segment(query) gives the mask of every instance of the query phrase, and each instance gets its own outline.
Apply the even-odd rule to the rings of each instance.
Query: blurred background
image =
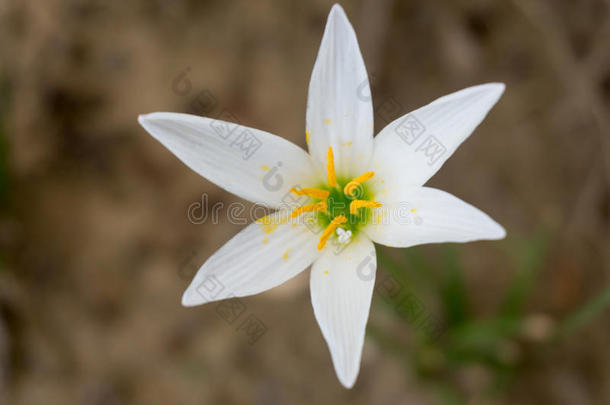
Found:
[[[244,225],[226,216],[228,204],[241,201],[190,171],[136,123],[138,113],[173,111],[217,117],[228,114],[242,124],[276,133],[305,148],[304,125],[307,85],[332,1],[238,1],[154,0],[148,1],[0,0],[0,404],[393,404],[610,404],[610,236],[610,2],[603,0],[564,2],[548,0],[408,0],[345,0],[343,5],[356,30],[371,79],[377,132],[392,120],[445,94],[485,81],[505,81],[508,90],[484,122],[428,184],[454,194],[487,212],[509,231],[504,241],[425,246],[411,249],[378,249],[379,268],[359,379],[351,391],[340,387],[309,301],[308,272],[269,292],[239,300],[237,315],[216,304],[187,309],[179,306],[182,292],[201,263]],[[218,222],[204,217],[212,205],[221,206]],[[254,318],[261,327],[254,336],[243,324]],[[200,208],[199,216],[188,215],[189,207]]]

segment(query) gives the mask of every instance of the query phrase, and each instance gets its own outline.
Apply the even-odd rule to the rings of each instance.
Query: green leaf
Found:
[[[6,81],[3,77],[0,77],[0,208],[5,207],[8,201],[9,185],[8,151],[7,139],[5,133],[6,129],[5,126],[6,116],[8,113],[8,103],[9,99],[8,90],[8,85]]]
[[[541,267],[547,255],[549,242],[549,238],[546,232],[539,233],[530,238],[519,240],[509,247],[508,255],[516,261],[517,271],[507,291],[499,310],[499,315],[511,318],[523,316],[525,304],[531,293],[538,271]]]
[[[385,271],[393,277],[404,286],[409,284],[406,274],[407,270],[407,266],[401,265],[389,255],[384,252],[383,248],[377,250],[377,257],[378,267]]]
[[[460,261],[457,249],[451,245],[443,245],[443,265],[444,279],[441,284],[441,289],[440,293],[447,323],[449,328],[462,324],[470,317],[470,311],[465,284],[462,275]]]
[[[598,316],[610,305],[610,286],[608,286],[597,295],[579,308],[574,311],[559,324],[556,331],[555,339],[565,338],[577,330],[581,328]]]

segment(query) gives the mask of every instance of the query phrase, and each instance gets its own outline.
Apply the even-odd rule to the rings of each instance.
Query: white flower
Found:
[[[243,198],[279,210],[248,226],[229,241],[204,263],[183,295],[182,305],[193,306],[230,297],[257,294],[281,284],[311,265],[310,290],[314,313],[329,348],[338,378],[345,387],[352,387],[357,377],[374,284],[376,264],[373,242],[396,247],[408,247],[425,243],[462,242],[484,239],[499,239],[505,236],[504,229],[480,210],[443,191],[423,186],[482,120],[503,93],[504,84],[492,83],[471,87],[443,97],[392,122],[373,139],[373,111],[367,75],[354,31],[341,7],[336,4],[331,10],[311,77],[306,118],[306,137],[310,154],[284,139],[266,132],[208,118],[164,112],[139,116],[140,124],[188,166],[217,185]],[[300,200],[301,207],[296,208],[289,203]]]

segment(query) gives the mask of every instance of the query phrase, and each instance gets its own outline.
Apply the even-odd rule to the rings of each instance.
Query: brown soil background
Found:
[[[353,390],[344,390],[338,382],[310,305],[307,272],[273,291],[244,299],[248,312],[263,320],[269,331],[254,345],[216,313],[214,305],[182,309],[179,299],[195,269],[243,225],[231,224],[222,215],[219,223],[192,224],[186,216],[188,206],[207,192],[210,204],[240,201],[186,168],[136,123],[137,114],[156,111],[193,112],[193,100],[204,90],[216,101],[203,107],[211,117],[227,110],[244,124],[276,133],[304,147],[304,120],[307,85],[331,1],[232,1],[158,0],[152,1],[0,0],[0,111],[7,151],[2,163],[8,167],[8,187],[0,217],[0,404],[356,404],[439,403],[433,391],[372,338],[367,337],[359,380]],[[527,310],[557,319],[599,293],[610,278],[610,16],[609,1],[491,0],[426,1],[356,0],[342,3],[355,28],[372,81],[377,131],[391,120],[438,97],[467,86],[490,81],[505,81],[508,90],[486,120],[430,182],[483,209],[507,228],[508,240],[460,246],[469,294],[477,314],[486,315],[514,270],[498,252],[503,243],[544,230],[550,233],[550,247]],[[610,404],[610,314],[605,312],[560,343],[525,354],[523,373],[502,395],[499,403]],[[481,372],[467,370],[458,380],[473,404],[477,401]],[[177,92],[173,81],[186,69],[192,88]],[[370,319],[383,319],[383,311],[374,303]]]

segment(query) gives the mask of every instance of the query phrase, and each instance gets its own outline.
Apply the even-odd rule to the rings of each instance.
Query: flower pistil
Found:
[[[328,155],[328,161],[326,165],[328,184],[317,188],[307,188],[297,189],[293,187],[290,191],[294,194],[313,198],[314,202],[297,208],[292,211],[290,217],[295,218],[307,212],[314,212],[318,214],[316,218],[325,228],[318,245],[318,249],[322,250],[330,237],[337,231],[337,239],[339,243],[346,244],[351,241],[351,237],[369,218],[368,212],[360,212],[368,209],[381,207],[381,203],[368,199],[368,193],[363,183],[370,179],[374,176],[374,172],[367,172],[346,182],[337,179],[335,171],[333,149],[329,146]]]

